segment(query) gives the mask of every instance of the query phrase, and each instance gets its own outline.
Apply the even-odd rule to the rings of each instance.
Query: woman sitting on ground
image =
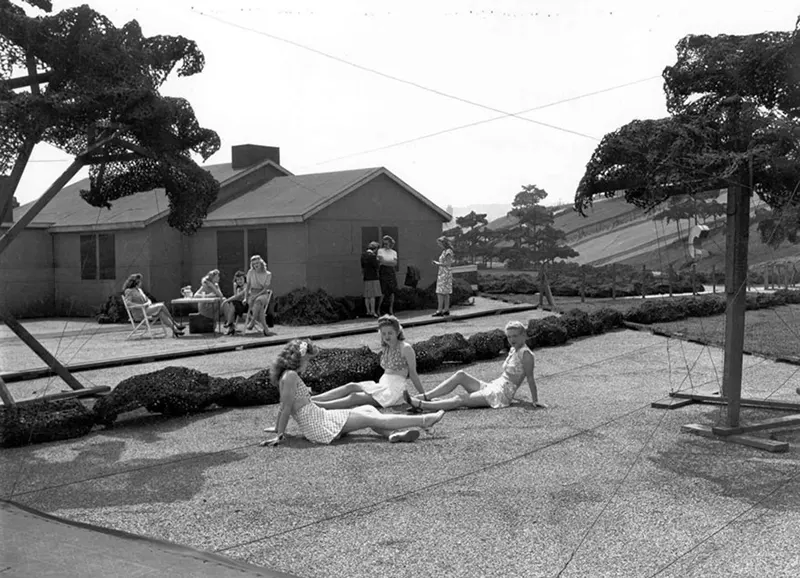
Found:
[[[166,307],[164,303],[153,303],[145,294],[141,287],[143,275],[136,273],[129,276],[126,280],[123,286],[123,299],[128,303],[134,305],[141,305],[145,306],[145,313],[148,317],[153,316],[157,316],[165,327],[170,327],[173,332],[173,336],[177,338],[183,334],[185,327],[175,322]],[[137,309],[130,312],[135,316]],[[142,320],[133,318],[137,322]]]
[[[547,407],[538,401],[538,394],[534,374],[534,355],[526,344],[526,328],[520,321],[510,321],[505,328],[506,335],[511,347],[503,366],[503,371],[500,377],[489,383],[481,381],[461,370],[423,396],[424,400],[405,395],[406,402],[417,412],[424,410],[450,410],[462,407],[473,408],[501,408],[510,406],[517,390],[525,379],[529,385],[533,408]],[[459,384],[465,390],[443,399],[438,399],[453,393]]]
[[[369,428],[393,442],[407,442],[416,440],[419,436],[419,430],[405,428],[420,428],[428,430],[443,418],[444,411],[418,416],[381,414],[376,408],[366,405],[350,409],[328,410],[319,407],[311,400],[310,391],[299,376],[306,368],[311,358],[318,353],[318,348],[309,341],[295,339],[286,345],[271,368],[271,381],[280,388],[280,408],[275,429],[277,436],[262,442],[261,446],[275,446],[283,440],[290,416],[296,420],[305,438],[315,443],[328,444],[345,434],[358,430]]]
[[[377,383],[372,381],[352,382],[313,397],[312,401],[320,407],[328,409],[339,409],[365,405],[376,407],[389,407],[403,403],[409,380],[413,384],[417,391],[424,395],[424,390],[416,370],[416,358],[414,348],[405,339],[402,327],[396,317],[386,315],[378,319],[378,326],[382,349],[380,364],[385,371]]]
[[[261,326],[264,336],[272,336],[276,334],[268,330],[267,314],[272,296],[271,285],[272,277],[272,273],[267,270],[267,265],[260,255],[253,255],[250,260],[250,269],[247,274],[246,281],[246,286],[247,304],[252,315],[252,320],[247,324],[247,329],[253,329],[255,322],[258,322]]]
[[[222,310],[225,320],[224,326],[227,330],[226,335],[234,335],[236,332],[236,319],[246,314],[248,310],[248,306],[246,302],[246,276],[244,272],[240,270],[234,274],[233,289],[233,295],[222,302]]]
[[[220,273],[219,269],[213,269],[202,278],[200,288],[195,292],[194,297],[201,298],[215,298],[221,301],[224,300],[224,295],[219,287]],[[198,303],[198,313],[203,316],[216,321],[217,316],[221,315],[221,307],[219,303],[207,302]]]

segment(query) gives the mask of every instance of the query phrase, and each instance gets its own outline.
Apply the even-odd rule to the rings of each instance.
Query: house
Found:
[[[188,284],[196,288],[206,272],[217,267],[222,273],[221,288],[230,295],[233,272],[247,269],[250,255],[260,253],[273,273],[273,288],[278,296],[299,287],[320,288],[334,295],[359,295],[362,289],[360,255],[366,244],[387,234],[396,239],[399,257],[398,282],[402,284],[405,267],[412,264],[420,268],[424,286],[435,281],[436,239],[451,216],[384,167],[312,174],[294,175],[280,164],[280,149],[249,144],[232,147],[232,163],[204,166],[221,183],[220,192],[202,228],[189,237],[167,226],[168,201],[162,188],[113,201],[111,209],[91,207],[79,197],[80,190],[89,187],[86,180],[64,187],[0,257],[0,303],[17,316],[92,314],[111,295],[119,292],[126,277],[133,272],[143,273],[146,289],[163,302],[180,295],[180,288]],[[30,207],[32,203],[14,209],[15,221]],[[3,232],[11,225],[4,222]]]

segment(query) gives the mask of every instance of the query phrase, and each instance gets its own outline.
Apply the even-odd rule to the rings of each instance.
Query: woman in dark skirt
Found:
[[[378,243],[373,241],[369,243],[368,248],[361,257],[361,264],[364,286],[363,293],[365,302],[366,316],[371,317],[378,318],[376,310],[376,300],[380,299],[382,295],[380,286],[379,275],[379,263],[376,253],[379,247]]]
[[[380,288],[384,299],[388,299],[388,309],[389,315],[394,315],[394,302],[397,289],[396,267],[398,262],[398,257],[397,253],[393,248],[395,244],[394,240],[391,236],[387,235],[382,238],[383,246],[378,251],[378,260],[380,264],[379,271]],[[381,310],[382,302],[378,307],[379,312]]]

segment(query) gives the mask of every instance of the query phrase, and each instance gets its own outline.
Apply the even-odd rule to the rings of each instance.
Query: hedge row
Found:
[[[278,389],[271,381],[268,370],[262,370],[249,377],[217,378],[196,370],[182,367],[169,367],[123,380],[107,395],[99,399],[91,410],[75,399],[0,409],[0,447],[10,447],[79,437],[89,433],[95,425],[111,427],[120,414],[142,408],[155,413],[177,416],[199,413],[214,405],[221,407],[242,407],[277,403],[279,396]],[[418,372],[434,371],[446,363],[463,364],[495,358],[510,347],[502,330],[475,333],[468,338],[458,333],[446,334],[415,343]],[[379,354],[365,346],[360,348],[338,348],[324,349],[310,363],[302,378],[313,391],[322,392],[351,381],[377,380],[382,373]],[[529,347],[560,345],[569,339],[605,332],[622,325],[622,316],[617,310],[605,309],[591,314],[574,309],[563,316],[530,321],[527,329]]]
[[[275,311],[277,322],[286,326],[327,324],[366,316],[366,311],[363,297],[357,296],[334,297],[321,289],[312,291],[305,288],[299,288],[276,298]],[[399,287],[395,298],[394,311],[433,309],[437,308],[437,298],[435,292],[435,283],[425,289],[406,287]],[[106,302],[100,309],[97,319],[99,323],[127,323],[128,319],[121,296],[116,294],[109,297]],[[456,277],[453,284],[453,293],[451,297],[451,305],[465,304],[474,294],[468,282]],[[148,298],[155,302],[155,298],[148,293]]]
[[[556,264],[548,267],[548,278],[553,296],[575,297],[580,295],[581,284],[585,279],[584,294],[587,298],[608,298],[614,294],[620,297],[642,295],[642,272],[640,268],[626,265],[618,265],[616,269],[616,281],[614,281],[614,269],[610,266],[594,267],[586,265],[568,264]],[[487,293],[534,294],[539,292],[535,273],[527,274],[490,275],[484,274],[479,275],[478,290]],[[645,295],[669,294],[670,286],[666,279],[654,277],[649,270],[645,277]],[[677,293],[693,292],[690,273],[682,272],[675,275],[672,281],[672,292]],[[702,281],[695,279],[695,289],[698,293],[704,291]]]
[[[639,305],[628,310],[624,314],[624,320],[630,322],[644,324],[664,323],[684,319],[690,317],[705,317],[723,314],[726,310],[726,298],[723,294],[699,297],[685,297],[666,300],[655,300],[645,301]],[[779,290],[771,293],[748,294],[746,298],[746,310],[753,310],[776,307],[791,304],[800,304],[800,291],[784,290]]]

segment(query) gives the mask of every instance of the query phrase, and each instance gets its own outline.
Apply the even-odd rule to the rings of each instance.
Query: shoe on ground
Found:
[[[418,439],[420,435],[420,431],[413,429],[403,431],[393,432],[388,438],[390,443],[402,443],[400,442],[408,443],[413,442]]]

